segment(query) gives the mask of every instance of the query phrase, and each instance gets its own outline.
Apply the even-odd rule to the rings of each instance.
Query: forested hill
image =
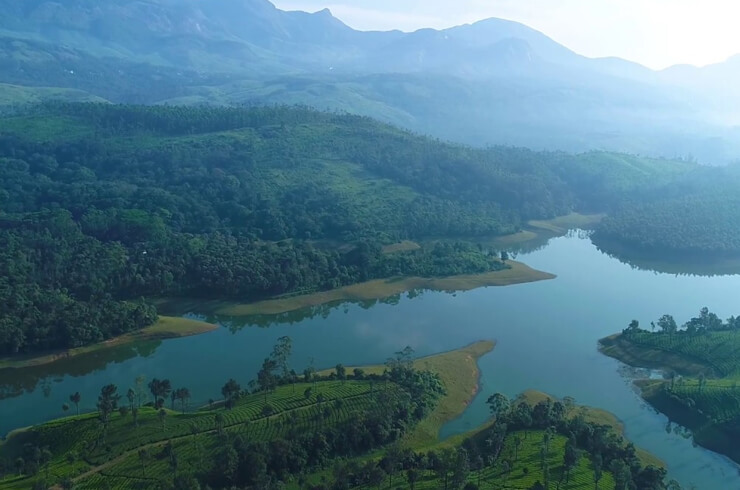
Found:
[[[0,354],[86,344],[151,324],[157,313],[143,298],[165,295],[235,297],[243,300],[280,294],[327,289],[372,278],[406,274],[429,276],[488,271],[506,266],[471,244],[425,246],[420,250],[384,256],[380,245],[403,238],[474,236],[511,233],[530,218],[546,218],[578,209],[608,208],[692,169],[692,164],[597,153],[575,156],[507,148],[480,150],[440,143],[359,117],[318,112],[301,108],[200,108],[54,104],[0,119],[0,304]]]
[[[740,255],[740,194],[740,165],[721,168],[698,168],[673,182],[639,198],[630,198],[600,224],[594,237],[595,242],[606,251],[624,247],[648,258],[669,258],[697,261],[704,263]]]

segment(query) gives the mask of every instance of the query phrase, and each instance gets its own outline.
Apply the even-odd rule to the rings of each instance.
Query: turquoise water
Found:
[[[286,334],[293,339],[293,367],[299,371],[312,362],[319,368],[343,364],[379,363],[401,348],[410,344],[420,356],[457,348],[481,339],[496,339],[497,349],[481,359],[481,392],[461,418],[443,427],[444,436],[472,429],[486,419],[485,398],[497,391],[513,396],[527,389],[537,389],[558,396],[574,396],[578,403],[601,407],[614,413],[624,422],[628,438],[640,447],[649,450],[668,464],[670,475],[684,485],[704,489],[740,488],[740,468],[728,459],[693,445],[685,432],[669,425],[667,419],[644,404],[634,391],[630,379],[633,373],[616,361],[597,353],[597,340],[620,330],[635,318],[646,324],[667,312],[684,320],[706,305],[722,317],[740,313],[736,292],[740,290],[740,276],[697,277],[662,274],[635,269],[599,252],[587,237],[575,235],[553,239],[544,248],[517,257],[531,266],[559,275],[555,280],[514,286],[482,289],[461,293],[426,292],[419,295],[405,295],[383,302],[338,305],[267,320],[271,328],[251,326],[235,319],[221,319],[228,327],[201,336],[129,346],[36,369],[0,372],[0,432],[61,416],[61,407],[71,392],[80,391],[83,398],[81,408],[92,410],[101,385],[113,382],[126,390],[138,375],[170,378],[175,386],[188,386],[196,403],[217,397],[224,382],[232,376],[245,386],[255,374],[277,338]]]

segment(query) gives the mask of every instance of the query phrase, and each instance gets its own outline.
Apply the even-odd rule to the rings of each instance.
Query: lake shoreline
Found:
[[[711,368],[687,358],[670,352],[638,345],[623,339],[622,334],[616,334],[599,340],[598,345],[599,352],[632,367],[639,368],[664,370],[674,370],[679,374],[692,376],[707,372]]]
[[[740,450],[736,450],[736,444],[722,429],[721,424],[717,424],[679,402],[677,398],[667,391],[668,381],[659,379],[643,379],[635,379],[633,383],[642,399],[655,410],[665,415],[670,421],[690,430],[696,444],[709,450],[727,457],[736,463],[740,463]],[[599,340],[599,351],[604,354],[632,367],[661,370],[665,372],[672,371],[684,376],[695,376],[706,373],[710,368],[687,357],[669,352],[637,345],[625,340],[620,333]]]
[[[313,307],[335,302],[348,301],[364,301],[379,300],[414,290],[459,291],[467,291],[483,287],[506,286],[555,279],[556,275],[534,269],[522,263],[510,260],[506,262],[511,268],[480,274],[468,274],[435,278],[409,277],[400,277],[374,280],[327,291],[276,299],[270,299],[257,302],[240,304],[236,303],[228,304],[222,303],[211,310],[215,315],[242,317],[257,315],[274,315],[286,313],[309,307]]]
[[[81,347],[16,358],[12,357],[0,359],[0,370],[7,369],[21,369],[45,365],[86,354],[92,353],[135,342],[150,340],[161,340],[186,337],[206,333],[218,329],[218,325],[191,319],[160,316],[159,321],[155,324],[138,331],[129,333],[109,339],[103,342]]]

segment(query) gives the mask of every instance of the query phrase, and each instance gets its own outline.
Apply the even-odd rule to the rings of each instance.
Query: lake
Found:
[[[220,396],[220,387],[232,376],[244,387],[254,376],[278,337],[288,334],[293,340],[292,366],[300,372],[311,362],[318,368],[383,362],[394,352],[410,344],[419,356],[457,348],[481,339],[497,340],[496,350],[481,359],[481,392],[462,417],[442,428],[445,436],[472,429],[487,419],[486,397],[497,391],[513,396],[527,389],[541,390],[560,397],[571,395],[578,403],[603,408],[616,414],[625,425],[627,438],[667,462],[670,475],[686,487],[705,489],[740,488],[740,467],[726,458],[693,445],[685,431],[669,424],[667,418],[645,405],[630,384],[634,371],[597,352],[597,339],[622,330],[634,317],[644,325],[668,312],[683,322],[705,305],[724,318],[740,313],[736,295],[740,288],[740,276],[679,276],[635,269],[598,251],[586,235],[574,233],[551,240],[539,250],[520,254],[518,259],[538,269],[559,275],[556,280],[512,286],[485,288],[462,293],[426,292],[361,304],[339,304],[272,318],[260,317],[258,327],[245,320],[218,318],[226,327],[200,336],[122,347],[37,368],[0,371],[0,433],[62,415],[61,406],[75,390],[82,394],[81,410],[93,410],[101,385],[115,382],[124,393],[138,375],[171,379],[175,387],[188,386],[197,404]]]

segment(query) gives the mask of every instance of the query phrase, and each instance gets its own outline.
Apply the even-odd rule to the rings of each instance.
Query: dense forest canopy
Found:
[[[740,254],[740,228],[736,225],[740,219],[740,197],[736,194],[740,181],[740,166],[735,165],[722,168],[698,168],[667,185],[663,185],[639,198],[631,198],[617,208],[600,224],[594,237],[597,244],[608,251],[612,248],[611,241],[660,257],[668,256],[708,260],[724,257],[733,257]]]
[[[500,235],[516,231],[529,219],[552,217],[575,209],[612,210],[624,201],[692,171],[694,164],[603,153],[573,155],[508,148],[473,149],[428,139],[362,117],[318,112],[304,108],[202,108],[59,104],[44,105],[0,119],[0,295],[5,307],[0,315],[0,354],[88,344],[155,322],[157,311],[142,298],[173,295],[210,296],[246,299],[331,288],[379,277],[408,274],[428,276],[481,272],[506,267],[493,253],[465,243],[426,246],[419,250],[389,255],[381,253],[381,244],[406,238]]]

